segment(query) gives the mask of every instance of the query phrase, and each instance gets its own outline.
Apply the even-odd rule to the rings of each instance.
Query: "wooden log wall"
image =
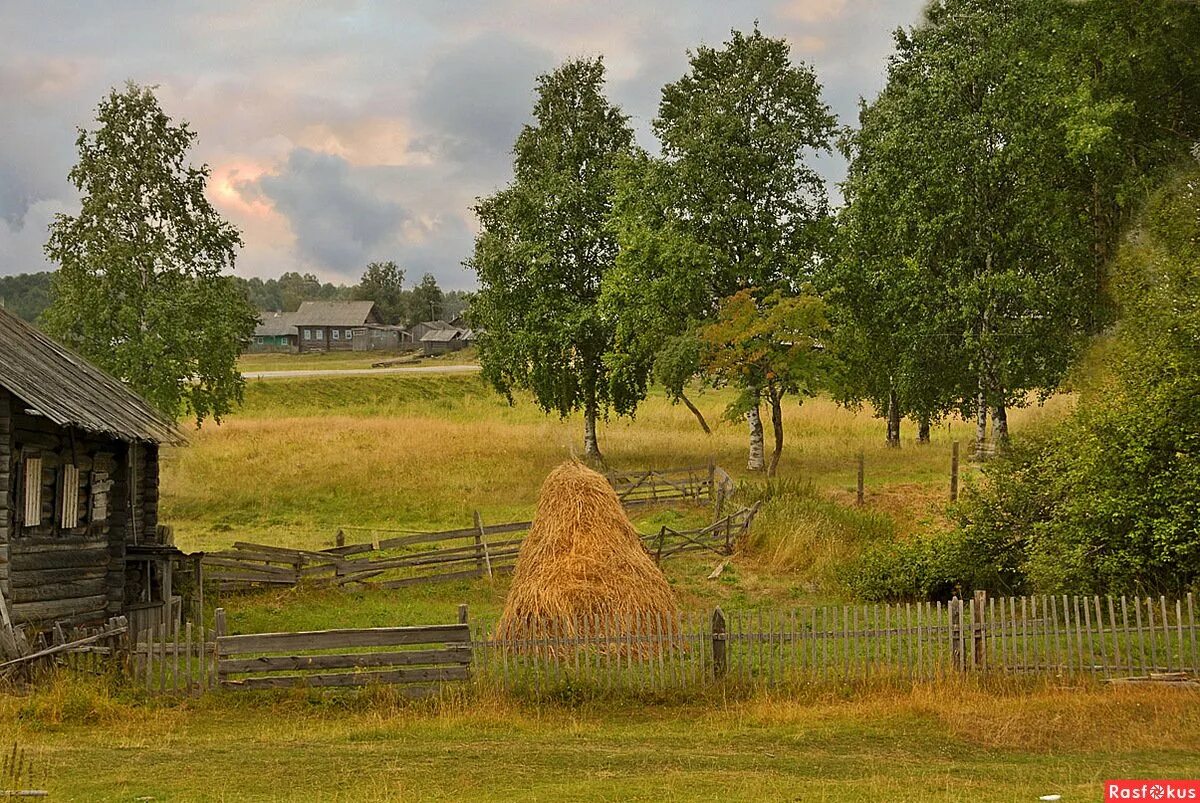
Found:
[[[13,453],[11,415],[11,396],[0,388],[0,591],[7,599],[9,591],[8,583],[9,575],[9,555],[8,546],[11,535],[13,520],[13,508],[16,498],[13,485],[14,480],[12,468]]]
[[[118,442],[57,426],[43,418],[24,412],[19,401],[8,396],[9,435],[2,441],[9,445],[8,459],[1,461],[8,471],[8,516],[7,595],[15,622],[45,626],[57,621],[77,623],[103,619],[119,612],[124,600],[124,529],[112,526],[125,506],[119,490],[125,446]],[[16,520],[20,461],[29,453],[36,453],[42,459],[42,506],[40,522],[30,525]],[[61,527],[62,467],[72,464],[79,469],[78,499],[79,523],[75,528]],[[101,516],[95,515],[99,500]]]

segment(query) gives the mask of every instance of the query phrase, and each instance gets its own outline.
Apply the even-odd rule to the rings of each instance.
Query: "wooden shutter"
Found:
[[[24,462],[24,503],[22,523],[30,528],[41,524],[42,484],[42,458],[39,456],[26,458]]]
[[[60,511],[60,521],[62,529],[73,529],[79,526],[79,503],[80,473],[78,467],[66,464],[63,468],[62,481],[62,489]]]

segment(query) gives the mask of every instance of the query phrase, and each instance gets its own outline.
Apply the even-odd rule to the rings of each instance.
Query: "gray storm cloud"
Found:
[[[0,53],[0,275],[51,268],[41,254],[51,214],[77,208],[78,199],[68,180],[76,127],[86,125],[105,90],[129,80],[155,85],[168,115],[189,121],[200,136],[192,157],[213,167],[212,199],[220,211],[242,230],[246,245],[237,262],[239,274],[269,276],[288,270],[308,270],[334,281],[353,281],[369,259],[396,259],[414,277],[429,271],[447,288],[468,288],[474,279],[460,267],[473,248],[472,200],[505,184],[511,173],[511,144],[532,109],[534,77],[569,57],[604,54],[609,71],[609,94],[632,118],[642,146],[655,148],[650,129],[662,84],[683,74],[688,47],[721,44],[732,27],[747,29],[757,20],[764,31],[792,41],[794,56],[816,66],[830,104],[846,123],[853,123],[857,98],[879,91],[894,28],[916,22],[924,0],[671,0],[650,4],[628,0],[565,3],[528,0],[379,2],[306,4],[218,0],[197,7],[135,0],[117,5],[0,4],[0,30],[7,32]],[[817,165],[832,185],[845,172],[839,158],[824,157]]]

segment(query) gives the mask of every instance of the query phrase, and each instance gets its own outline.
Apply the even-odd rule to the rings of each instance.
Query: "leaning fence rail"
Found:
[[[292,587],[302,582],[394,589],[429,583],[489,577],[511,572],[532,522],[526,521],[486,525],[476,512],[474,526],[447,531],[406,533],[368,542],[344,544],[320,551],[290,549],[240,541],[227,550],[202,556],[205,579],[216,583],[220,591],[231,592],[274,587]],[[659,561],[689,551],[708,550],[723,555],[731,554],[737,541],[749,530],[759,506],[735,511],[704,527],[688,530],[661,527],[658,532],[639,536],[648,552]]]

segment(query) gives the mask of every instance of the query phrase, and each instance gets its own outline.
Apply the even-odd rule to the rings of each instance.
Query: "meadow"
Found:
[[[1099,800],[1104,778],[1200,775],[1200,711],[1195,694],[1177,689],[1110,687],[1083,681],[957,681],[888,687],[837,682],[785,690],[711,690],[687,700],[537,701],[469,686],[432,701],[407,702],[383,687],[352,693],[213,694],[184,701],[149,700],[100,680],[63,676],[31,693],[0,695],[0,734],[32,756],[40,784],[60,800],[395,800],[399,799],[610,800],[1019,800],[1060,793],[1064,800]],[[525,397],[511,407],[474,376],[386,376],[250,381],[244,409],[223,423],[192,433],[190,445],[165,455],[161,511],[185,550],[218,549],[240,539],[304,547],[328,547],[340,527],[350,540],[369,540],[384,529],[461,527],[476,509],[490,522],[530,517],[540,482],[551,467],[575,453],[582,422],[545,416]],[[693,553],[664,564],[669,580],[686,610],[745,609],[845,598],[835,570],[872,539],[905,538],[951,525],[947,497],[951,440],[969,441],[970,426],[958,421],[935,429],[932,444],[885,448],[881,421],[820,398],[786,406],[787,442],[778,480],[770,484],[745,472],[745,427],[720,420],[726,394],[711,391],[696,398],[716,431],[705,437],[688,411],[654,395],[633,418],[606,421],[600,441],[610,466],[626,468],[704,463],[710,456],[740,483],[737,501],[763,500],[751,539],[717,581],[708,578],[718,556]],[[493,620],[502,606],[508,580],[498,578],[385,592],[303,588],[222,598],[232,633],[449,622],[459,602],[468,604],[473,622]],[[678,505],[632,513],[640,530],[704,523],[712,510]],[[1062,414],[1069,398],[1014,413],[1015,432]],[[856,456],[862,449],[867,469],[865,505],[854,504]],[[964,458],[965,484],[976,469]]]

